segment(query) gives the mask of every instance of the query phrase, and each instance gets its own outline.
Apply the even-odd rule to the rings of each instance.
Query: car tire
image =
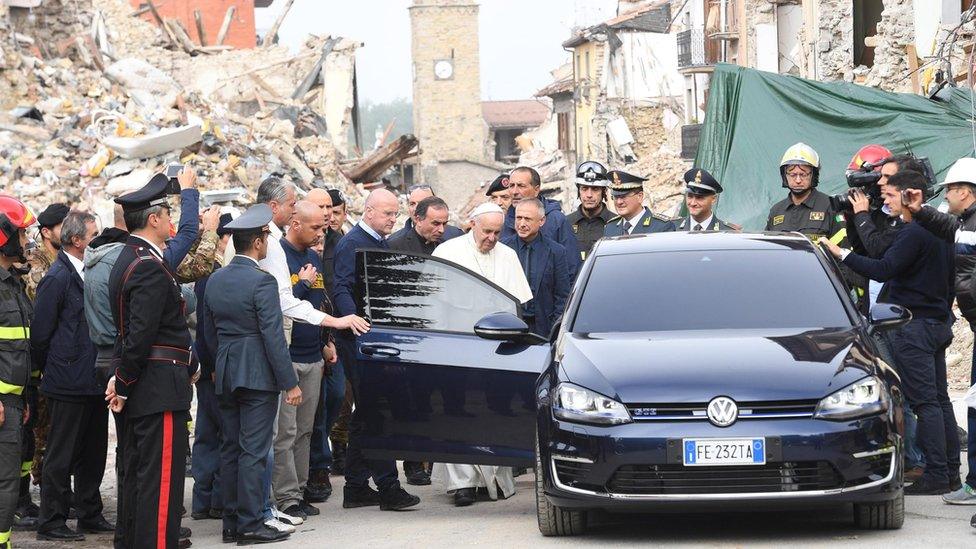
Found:
[[[545,536],[570,536],[584,534],[586,526],[586,511],[564,509],[551,503],[544,493],[543,471],[537,440],[536,445],[535,490],[539,531]]]
[[[861,529],[874,530],[887,530],[900,529],[904,522],[905,510],[904,493],[900,491],[894,499],[877,503],[866,503],[854,504],[854,518],[856,526]]]

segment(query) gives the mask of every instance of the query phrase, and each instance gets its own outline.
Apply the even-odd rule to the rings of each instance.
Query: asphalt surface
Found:
[[[850,508],[792,512],[758,513],[745,508],[736,513],[598,516],[585,536],[569,538],[545,538],[539,533],[536,522],[533,473],[518,477],[516,494],[508,500],[492,502],[486,499],[466,508],[454,508],[452,498],[435,486],[404,486],[422,499],[420,506],[404,512],[381,512],[377,507],[342,510],[342,477],[332,477],[335,492],[327,502],[318,505],[322,514],[311,518],[288,540],[271,546],[285,548],[312,547],[367,547],[371,549],[413,547],[490,546],[495,548],[612,545],[616,546],[659,545],[698,547],[830,547],[885,548],[899,547],[976,548],[976,528],[970,527],[970,518],[976,511],[976,506],[948,506],[937,496],[906,497],[907,515],[903,529],[892,531],[860,531],[852,525]],[[111,547],[111,535],[90,536],[83,542],[68,545],[36,541],[33,532],[13,532],[14,547],[34,549],[75,548]],[[192,529],[193,547],[231,547],[221,543],[221,522],[217,520],[194,521],[187,515],[182,524]],[[115,521],[113,458],[110,454],[103,490],[107,518]],[[186,479],[186,506],[189,510],[192,479]],[[964,418],[964,406],[957,404],[957,417]]]

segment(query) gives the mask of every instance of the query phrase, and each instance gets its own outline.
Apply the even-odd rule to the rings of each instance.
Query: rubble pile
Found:
[[[256,49],[191,54],[169,42],[161,29],[132,15],[132,7],[122,0],[93,0],[88,20],[101,31],[101,39],[61,51],[42,50],[28,40],[27,29],[15,29],[0,6],[0,191],[13,193],[37,208],[58,200],[104,214],[110,197],[142,185],[149,174],[171,163],[189,164],[197,171],[206,202],[206,192],[237,188],[237,201],[249,201],[261,179],[271,173],[284,174],[305,190],[314,185],[340,186],[350,198],[350,211],[362,211],[362,190],[345,177],[339,163],[345,159],[353,96],[352,70],[357,42],[345,38],[311,37],[297,53],[278,46]]]

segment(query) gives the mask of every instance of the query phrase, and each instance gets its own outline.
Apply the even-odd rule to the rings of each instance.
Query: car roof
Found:
[[[628,235],[601,239],[591,254],[596,256],[669,251],[726,250],[751,250],[790,249],[812,251],[814,247],[813,243],[800,233],[769,232],[743,233],[732,232],[664,232],[658,233]]]

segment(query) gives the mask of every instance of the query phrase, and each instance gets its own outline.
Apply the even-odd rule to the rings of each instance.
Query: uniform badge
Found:
[[[774,216],[772,220],[772,224],[775,225],[781,224],[785,221],[785,216],[783,215],[776,215],[778,216]]]
[[[823,212],[811,212],[809,218],[812,221],[823,221],[825,218],[825,213]]]
[[[838,213],[835,217],[835,221],[840,222],[844,222],[844,216],[842,213]]]
[[[614,184],[618,187],[621,183],[619,175],[617,172],[614,172],[613,175]]]
[[[501,183],[502,187],[507,188],[511,186],[511,184],[510,179],[506,177],[501,180]]]
[[[700,170],[698,170],[695,177],[695,183],[699,183],[699,185],[702,181],[702,171]]]
[[[573,224],[572,226],[574,234],[578,234],[578,224]]]

